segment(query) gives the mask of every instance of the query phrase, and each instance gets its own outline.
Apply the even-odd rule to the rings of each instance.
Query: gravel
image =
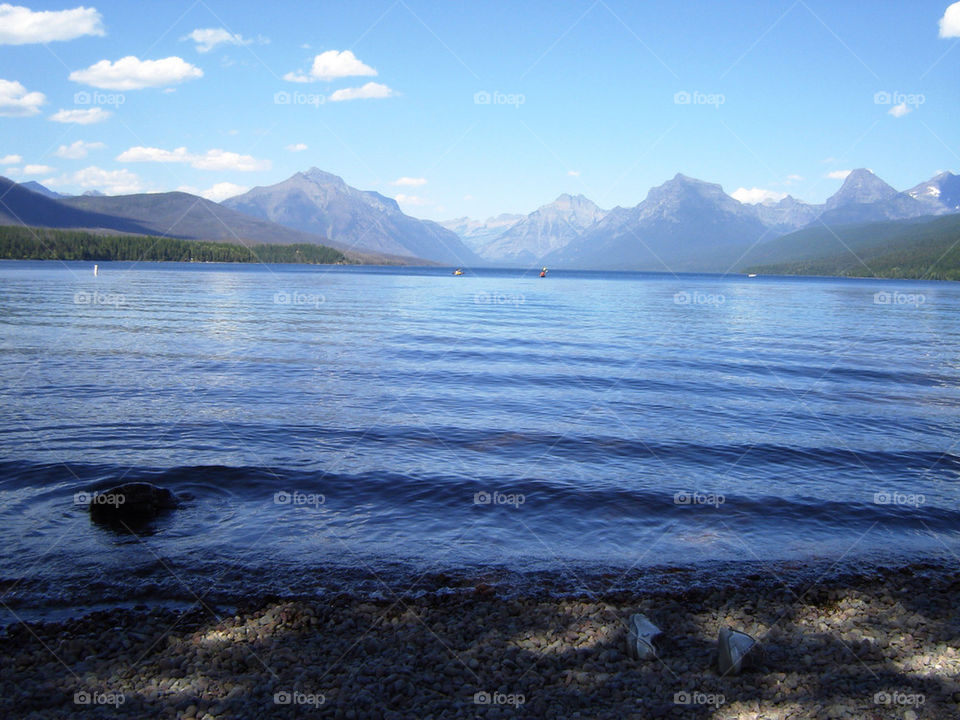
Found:
[[[369,718],[761,718],[765,720],[825,718],[960,718],[960,621],[956,607],[960,581],[953,570],[916,567],[868,570],[817,584],[762,582],[750,576],[720,587],[642,594],[596,590],[596,594],[511,595],[485,583],[457,590],[386,599],[343,595],[250,601],[230,612],[201,605],[187,612],[159,608],[111,609],[60,623],[14,624],[0,638],[0,717],[21,718],[292,718],[296,717]],[[716,633],[725,624],[751,634],[763,644],[758,666],[735,677],[721,677],[716,670]],[[658,658],[633,662],[625,652],[626,621],[632,612],[644,612],[663,632]]]

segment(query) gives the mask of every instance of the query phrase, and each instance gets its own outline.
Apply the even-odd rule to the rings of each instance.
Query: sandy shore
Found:
[[[595,592],[564,597],[507,595],[484,583],[450,592],[372,600],[344,595],[322,599],[254,600],[232,612],[202,606],[186,613],[158,609],[112,610],[61,623],[10,626],[0,640],[0,716],[14,718],[116,717],[125,718],[509,718],[944,718],[960,718],[960,576],[949,569],[918,566],[787,584],[752,576],[714,588],[641,594]],[[715,664],[717,630],[727,624],[760,638],[765,651],[760,666],[741,675],[720,677]],[[636,662],[625,655],[626,619],[634,612],[645,612],[665,633],[659,658]]]

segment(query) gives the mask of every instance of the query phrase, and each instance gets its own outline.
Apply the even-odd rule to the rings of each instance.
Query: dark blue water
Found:
[[[355,580],[392,590],[425,573],[508,571],[581,574],[672,565],[708,569],[735,562],[896,561],[957,555],[960,540],[960,285],[928,282],[618,273],[481,271],[454,278],[449,270],[103,263],[96,278],[89,263],[0,262],[0,548],[0,599],[10,612],[149,598],[231,597],[262,592],[324,592]],[[133,536],[93,525],[76,495],[144,478],[169,487],[185,499],[183,507]]]

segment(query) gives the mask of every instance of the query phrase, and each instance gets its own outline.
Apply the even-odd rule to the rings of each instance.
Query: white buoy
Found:
[[[97,276],[98,276],[98,266],[99,265],[95,264],[93,270],[94,275]]]

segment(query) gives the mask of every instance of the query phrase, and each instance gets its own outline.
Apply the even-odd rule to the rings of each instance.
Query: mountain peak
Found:
[[[910,196],[924,203],[935,213],[946,212],[955,212],[960,209],[960,177],[948,171],[944,171],[937,174],[927,181],[920,183],[906,192]]]
[[[866,204],[888,200],[899,194],[896,190],[868,169],[859,167],[848,174],[839,190],[827,200],[825,207],[828,211],[845,205],[856,204]]]
[[[726,195],[719,184],[708,182],[677,173],[673,178],[650,190],[644,203],[653,205],[674,204],[681,202],[684,198],[688,199],[699,198],[722,202],[727,200],[736,203],[733,199]]]
[[[35,181],[27,181],[19,184],[25,188],[50,198],[59,199],[67,196],[54,191]]]
[[[456,234],[432,222],[414,218],[403,213],[394,199],[373,191],[363,191],[346,184],[341,177],[312,166],[275,185],[255,188],[241,195],[225,200],[223,204],[227,207],[298,230],[329,238],[341,246],[362,251],[425,259],[454,264],[470,264],[479,259],[460,241]]]
[[[673,178],[665,183],[663,184],[674,184],[698,186],[712,186],[717,184],[712,183],[677,172]]]
[[[315,183],[345,185],[344,181],[341,177],[322,170],[316,167],[312,167],[307,170],[296,174],[299,175]]]
[[[572,195],[568,193],[562,193],[550,205],[567,208],[576,208],[580,207],[597,208],[596,204],[591,200],[582,194]]]

